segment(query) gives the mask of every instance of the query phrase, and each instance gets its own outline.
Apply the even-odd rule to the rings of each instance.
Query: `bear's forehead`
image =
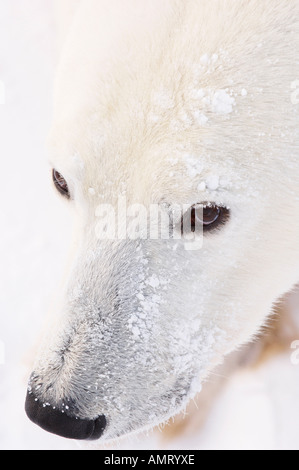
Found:
[[[107,167],[124,164],[127,168],[140,163],[146,168],[155,165],[156,155],[160,154],[159,165],[167,159],[177,160],[180,154],[189,153],[199,153],[198,148],[213,146],[213,135],[225,134],[228,121],[235,117],[238,101],[246,95],[247,91],[239,86],[222,86],[227,80],[217,78],[217,67],[225,61],[225,53],[202,54],[197,61],[184,66],[184,73],[179,62],[172,64],[171,74],[162,67],[162,71],[143,73],[123,77],[122,83],[111,80],[109,86],[95,89],[91,101],[72,103],[77,109],[59,112],[49,139],[52,154],[61,154],[63,159],[67,158],[71,159],[78,154],[83,161],[101,161],[101,165]]]

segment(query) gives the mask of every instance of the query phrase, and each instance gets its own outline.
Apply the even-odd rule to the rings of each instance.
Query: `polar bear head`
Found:
[[[73,257],[62,298],[30,380],[26,406],[29,417],[45,429],[67,437],[110,439],[160,423],[181,410],[198,391],[209,372],[227,354],[256,335],[270,313],[274,302],[299,279],[298,107],[290,98],[294,64],[286,30],[299,30],[293,12],[296,2],[263,2],[251,1],[237,9],[235,2],[143,2],[108,1],[84,2],[72,26],[57,75],[53,125],[49,140],[52,177],[54,184],[74,214],[77,223]],[[161,220],[168,220],[162,237]],[[283,21],[276,22],[277,8]]]

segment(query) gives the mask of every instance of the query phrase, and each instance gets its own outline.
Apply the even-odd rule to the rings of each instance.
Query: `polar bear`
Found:
[[[299,210],[298,101],[296,97],[296,84],[299,77],[299,4],[297,0],[150,0],[86,0],[74,3],[63,22],[64,44],[56,77],[52,128],[48,137],[53,184],[75,217],[75,235],[65,285],[29,381],[25,408],[29,418],[46,430],[68,438],[109,440],[156,426],[182,410],[209,376],[210,372],[227,354],[254,339],[271,314],[276,301],[299,281]],[[130,237],[124,227],[128,215],[132,217],[136,208],[143,207],[146,221],[151,217],[151,207],[158,207],[161,218],[166,215],[171,224],[168,237],[148,236],[147,227]],[[189,232],[181,236],[184,217],[188,215]],[[172,211],[179,205],[184,211]]]

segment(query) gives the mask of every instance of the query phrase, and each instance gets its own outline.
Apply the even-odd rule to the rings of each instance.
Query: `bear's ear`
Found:
[[[69,199],[70,199],[70,194],[68,185],[65,179],[57,170],[53,169],[52,172],[52,176],[54,184],[59,193]]]

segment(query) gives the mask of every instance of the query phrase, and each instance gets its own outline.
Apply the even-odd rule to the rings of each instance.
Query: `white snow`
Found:
[[[199,125],[203,125],[207,123],[208,121],[208,117],[204,114],[198,110],[193,112],[193,116],[195,120]]]
[[[207,69],[208,73],[211,69],[210,68],[215,65],[216,61],[217,63],[218,57],[219,57],[217,53],[215,53],[211,55],[208,53],[206,53],[202,55],[200,59],[200,65],[204,67],[204,69]]]
[[[94,196],[96,194],[96,190],[94,188],[90,187],[88,190],[88,193],[92,196]]]
[[[159,279],[157,275],[153,275],[145,282],[153,288],[157,288],[160,284],[160,283]]]
[[[216,113],[217,114],[225,115],[230,113],[233,111],[233,107],[235,104],[235,99],[231,96],[229,94],[226,90],[220,90],[222,89],[215,91],[214,95],[212,97],[212,102],[211,100],[212,107],[212,111]]]
[[[76,442],[60,438],[43,431],[28,420],[23,410],[28,378],[31,371],[40,329],[51,306],[53,295],[59,285],[68,249],[71,227],[69,214],[64,204],[60,204],[52,190],[44,147],[51,116],[51,98],[55,58],[52,0],[2,0],[0,8],[0,41],[2,45],[0,53],[0,83],[4,84],[5,100],[0,96],[0,108],[1,134],[0,145],[2,178],[0,188],[2,204],[1,220],[0,273],[0,448],[9,450],[96,449],[98,444]],[[289,354],[281,354],[256,369],[237,372],[225,381],[225,387],[218,397],[203,427],[199,428],[193,420],[183,434],[161,445],[160,438],[163,433],[148,434],[137,438],[133,437],[109,448],[139,449],[298,449],[299,385],[299,365],[291,362],[290,355],[296,352],[292,349]],[[221,90],[213,95],[211,102],[216,113],[224,114],[233,112],[234,100],[228,91]],[[190,174],[200,175],[202,169],[193,155],[186,158]],[[294,318],[298,318],[299,295],[293,294]],[[158,99],[163,108],[172,105],[165,95]],[[139,328],[132,318],[132,333],[138,338]],[[152,278],[149,283],[153,289],[164,280]],[[201,62],[206,64],[210,58],[203,56]],[[217,187],[216,177],[209,187]],[[202,182],[199,190],[204,190],[206,182]]]
[[[200,158],[197,156],[189,153],[185,153],[183,156],[184,162],[186,166],[188,176],[192,179],[201,174],[203,169],[202,163]]]
[[[204,181],[199,183],[197,189],[199,190],[197,191],[202,191],[202,192],[206,190],[206,184]]]
[[[200,63],[203,65],[207,65],[209,62],[209,58],[210,60],[209,54],[206,53],[202,55],[200,59]]]
[[[174,101],[172,97],[168,91],[163,89],[153,93],[152,102],[153,107],[155,110],[162,110],[160,111],[171,109],[174,107]]]
[[[219,176],[217,175],[211,175],[207,177],[206,181],[206,185],[209,190],[213,191],[218,189],[219,185]]]

